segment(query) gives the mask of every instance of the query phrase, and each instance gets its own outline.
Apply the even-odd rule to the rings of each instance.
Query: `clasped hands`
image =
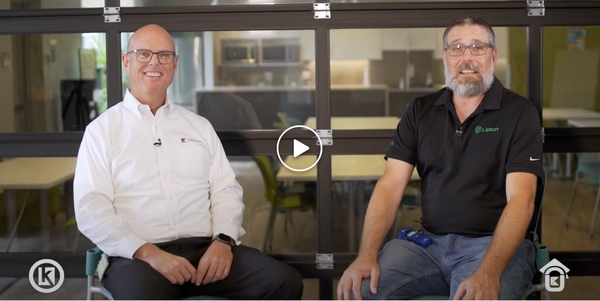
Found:
[[[196,270],[189,261],[185,258],[166,252],[151,244],[146,244],[137,251],[133,258],[142,260],[146,262],[166,278],[173,284],[177,284],[181,285],[188,281],[196,285],[213,283],[226,278],[229,274],[233,258],[231,246],[218,241],[213,241],[199,262]]]

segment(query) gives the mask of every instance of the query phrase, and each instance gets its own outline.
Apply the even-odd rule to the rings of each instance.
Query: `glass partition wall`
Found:
[[[94,245],[76,231],[72,205],[72,180],[77,152],[86,124],[120,101],[130,82],[119,61],[132,32],[147,23],[157,23],[173,36],[181,63],[167,94],[176,103],[208,119],[215,127],[245,194],[245,236],[241,241],[297,268],[305,278],[308,298],[333,299],[336,281],[356,256],[364,221],[364,212],[383,167],[383,155],[408,102],[444,87],[444,75],[441,60],[443,29],[454,19],[467,14],[482,17],[494,27],[499,54],[496,75],[506,87],[529,98],[538,107],[543,120],[545,163],[549,175],[539,235],[554,257],[570,268],[582,286],[600,273],[600,246],[592,236],[600,231],[593,223],[593,208],[597,201],[595,183],[584,176],[585,166],[600,154],[600,124],[595,123],[599,96],[598,28],[599,3],[590,2],[546,2],[546,16],[529,16],[530,10],[523,1],[430,3],[398,1],[330,1],[330,19],[316,18],[312,1],[240,3],[179,1],[163,7],[156,1],[78,1],[45,6],[33,1],[0,1],[0,84],[3,88],[0,97],[0,167],[1,191],[0,242],[0,280],[26,278],[31,265],[39,259],[51,258],[61,263],[68,278],[84,278],[85,250]],[[271,175],[281,187],[300,186],[315,192],[309,207],[277,208],[265,193]],[[320,161],[309,172],[295,173],[282,164],[301,169],[306,162],[293,158],[292,141],[297,139],[308,146],[307,162],[316,158],[321,150],[313,134],[303,130],[285,133],[278,156],[277,144],[281,133],[295,124],[333,132],[324,139]],[[420,208],[408,203],[397,211],[398,226],[412,225],[420,216]],[[25,183],[43,170],[60,179],[41,188]],[[419,200],[419,181],[415,178],[403,198]],[[24,178],[18,189],[7,184],[14,174]],[[269,162],[273,171],[266,175],[259,167],[259,162]],[[114,14],[102,7],[120,7]],[[568,298],[586,297],[565,293]]]

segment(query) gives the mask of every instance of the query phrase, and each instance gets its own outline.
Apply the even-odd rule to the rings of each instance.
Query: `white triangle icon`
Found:
[[[309,150],[309,147],[295,139],[294,138],[293,147],[293,156],[294,158],[304,153]]]

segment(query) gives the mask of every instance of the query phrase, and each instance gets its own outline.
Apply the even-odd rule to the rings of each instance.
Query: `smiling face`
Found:
[[[443,58],[446,78],[446,85],[455,93],[461,96],[468,97],[476,96],[485,93],[492,85],[494,78],[494,71],[497,55],[497,50],[484,44],[491,43],[489,33],[484,27],[477,25],[461,25],[453,28],[448,32],[447,39],[448,47],[444,52]],[[457,55],[463,50],[457,49],[456,44],[461,44],[461,47],[467,46],[462,55]],[[467,49],[474,43],[479,45],[475,48]],[[485,53],[486,54],[476,55],[472,53]]]
[[[161,27],[154,25],[148,25],[140,29],[134,33],[129,43],[128,50],[129,54],[123,54],[122,61],[130,79],[130,90],[137,98],[142,98],[146,95],[166,95],[167,88],[171,84],[175,72],[177,68],[178,56],[173,56],[170,63],[161,63],[159,56],[156,52],[165,51],[175,52],[174,43],[170,35]],[[150,61],[144,62],[150,55],[144,55],[143,50],[155,52]],[[163,60],[169,55],[165,53],[161,59]],[[130,52],[137,49],[138,53]]]

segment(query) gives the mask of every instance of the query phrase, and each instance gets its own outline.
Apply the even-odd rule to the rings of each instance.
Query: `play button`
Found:
[[[293,171],[300,172],[306,171],[312,168],[317,164],[321,157],[323,149],[321,140],[317,133],[312,129],[306,126],[302,125],[296,125],[286,129],[280,136],[277,142],[277,146],[276,152],[279,159],[282,164],[287,168]],[[309,146],[295,139],[293,141],[293,157],[289,157],[283,160],[280,153],[280,143],[283,136],[289,131],[296,128],[301,129],[305,129],[310,130],[313,134],[318,140],[318,144],[320,149],[319,154],[317,158],[314,162],[305,162],[309,160],[311,161],[315,159],[307,157],[315,157],[313,156],[306,156],[300,157],[301,155],[310,150]],[[304,167],[304,166],[308,166],[305,168],[293,168],[289,166],[286,162],[291,163],[291,165],[296,166],[300,165]],[[302,158],[307,159],[307,160],[300,159]]]
[[[295,158],[309,150],[310,148],[306,145],[302,143],[295,139],[294,138],[293,149],[293,154],[294,158]]]

